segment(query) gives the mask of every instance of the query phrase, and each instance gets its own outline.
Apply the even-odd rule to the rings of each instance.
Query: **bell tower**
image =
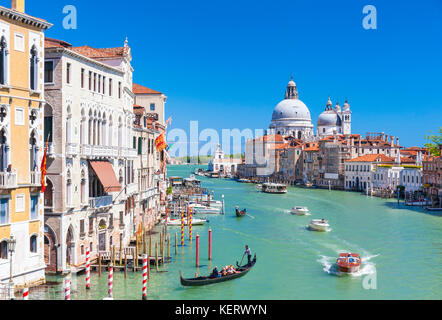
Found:
[[[342,133],[345,134],[351,134],[351,117],[352,113],[350,109],[350,106],[347,99],[346,99],[341,111],[340,114],[342,121]]]
[[[298,93],[297,89],[296,84],[293,80],[293,76],[291,76],[291,79],[288,84],[287,87],[285,95],[285,99],[298,99]]]

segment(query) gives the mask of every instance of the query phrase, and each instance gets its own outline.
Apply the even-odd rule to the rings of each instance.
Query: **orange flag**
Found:
[[[47,155],[48,142],[47,140],[45,148],[44,153],[41,164],[41,193],[44,193],[45,191],[46,186],[45,183],[45,178],[47,171],[46,165]],[[48,138],[49,140],[49,137]]]
[[[155,144],[157,152],[160,152],[167,147],[167,146],[164,139],[164,133],[161,133],[155,140]]]

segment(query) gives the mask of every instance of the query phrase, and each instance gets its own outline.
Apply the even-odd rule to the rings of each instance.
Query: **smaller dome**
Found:
[[[327,110],[323,112],[322,112],[318,118],[317,124],[318,128],[320,126],[341,126],[342,124],[341,118],[339,116],[335,111],[331,110]]]
[[[348,111],[350,108],[350,104],[349,106],[347,99],[343,105],[343,109],[344,111]]]

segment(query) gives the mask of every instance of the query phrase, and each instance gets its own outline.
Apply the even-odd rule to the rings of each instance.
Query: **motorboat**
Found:
[[[314,231],[328,231],[329,225],[328,221],[327,221],[324,219],[312,219],[309,224],[309,228]]]
[[[181,226],[181,219],[174,219],[168,218],[167,221],[167,225],[170,226]],[[205,219],[201,219],[193,218],[192,216],[192,226],[200,225],[204,225],[204,224],[209,221]],[[184,220],[184,225],[187,226],[189,221],[188,222],[187,216]]]
[[[362,260],[361,259],[359,255],[360,254],[352,253],[340,253],[339,257],[337,259],[336,263],[340,272],[347,273],[351,273],[358,272],[360,269]]]
[[[247,179],[238,179],[237,181],[241,183],[250,183],[251,181]]]
[[[274,183],[264,183],[262,186],[262,192],[276,194],[280,194],[287,193],[287,189],[286,185],[282,184]]]
[[[195,205],[192,210],[194,214],[219,214],[221,210],[221,208],[205,206],[203,205]]]
[[[297,215],[305,215],[309,213],[309,211],[307,207],[304,207],[296,206],[291,209],[291,213]]]
[[[262,190],[262,184],[257,184],[256,187],[258,190]]]
[[[204,201],[204,205],[214,208],[222,208],[222,201],[216,200],[210,200],[210,203],[206,201],[205,203]]]

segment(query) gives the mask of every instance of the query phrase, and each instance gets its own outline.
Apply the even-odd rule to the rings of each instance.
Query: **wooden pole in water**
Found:
[[[150,255],[148,258],[148,280],[150,280],[150,267],[151,269],[150,264],[150,257],[151,259]]]
[[[136,271],[135,258],[135,248],[132,248],[131,252],[132,250],[133,264],[133,270],[131,271],[135,272]]]
[[[124,257],[124,273],[126,279],[127,277],[127,255],[125,252]]]
[[[177,255],[177,233],[175,233],[175,255]]]
[[[196,239],[196,267],[199,267],[199,235],[197,232]]]
[[[188,208],[188,215],[189,219],[188,223],[189,227],[189,242],[192,242],[192,215],[191,210],[192,209]]]
[[[155,258],[156,270],[158,273],[158,244],[156,241],[155,246]]]
[[[181,246],[184,246],[184,213],[182,209],[181,216]]]
[[[113,245],[113,260],[112,258],[113,262],[113,265],[115,265],[115,261],[116,249],[115,245]]]
[[[209,229],[209,250],[208,248],[209,252],[209,260],[212,260],[212,231],[210,227]]]
[[[134,263],[134,267],[137,268],[138,266],[138,247],[136,244],[135,249],[135,254],[134,259],[135,259]]]
[[[162,252],[163,245],[163,241],[162,237],[163,239],[162,230],[160,233],[160,252]]]
[[[121,235],[120,237],[120,241],[119,256],[119,263],[121,267],[122,264],[122,245],[123,241]]]
[[[99,265],[98,270],[98,274],[100,278],[101,276],[101,254],[99,251],[98,258],[98,267]]]
[[[170,260],[170,233],[168,236],[168,242],[167,240],[168,246],[168,263]]]
[[[149,256],[152,256],[152,234],[150,234],[149,239]]]

